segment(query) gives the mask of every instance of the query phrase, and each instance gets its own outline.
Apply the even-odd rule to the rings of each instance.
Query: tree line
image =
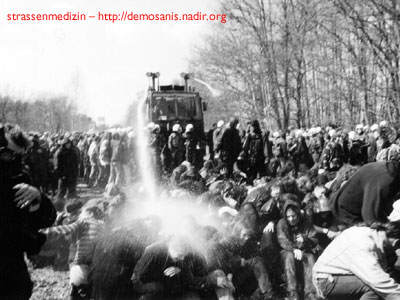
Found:
[[[263,119],[272,128],[285,129],[292,125],[298,127],[334,124],[340,126],[352,126],[358,123],[372,124],[384,119],[395,124],[400,115],[400,2],[396,0],[221,0],[221,11],[227,14],[227,23],[215,25],[213,32],[205,37],[203,46],[198,48],[191,62],[194,70],[204,80],[223,91],[222,95],[209,101],[210,111],[218,111],[219,107],[228,114],[236,115],[244,119]],[[214,123],[219,117],[213,114]]]
[[[5,94],[0,94],[0,122],[17,124],[27,131],[54,132],[58,132],[87,131],[95,127],[94,121],[89,117],[78,112],[76,104],[72,100],[65,96],[55,96],[47,98],[45,97],[35,100],[30,101],[21,99]]]

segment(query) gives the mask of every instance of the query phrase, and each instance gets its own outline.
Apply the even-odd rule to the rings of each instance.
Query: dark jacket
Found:
[[[250,168],[258,164],[264,164],[264,142],[260,133],[251,133],[246,136],[245,141],[243,145],[243,159],[247,160],[249,164]]]
[[[29,167],[32,179],[33,185],[37,187],[44,186],[48,183],[49,170],[48,166],[49,162],[49,152],[47,149],[40,147],[39,143],[34,139],[32,148],[29,151],[27,156],[26,163]]]
[[[282,249],[288,251],[292,251],[295,249],[299,249],[304,251],[308,253],[314,253],[315,248],[319,245],[316,237],[316,233],[312,224],[309,219],[305,218],[301,215],[300,208],[298,203],[292,200],[287,200],[284,205],[283,209],[283,213],[284,217],[278,222],[277,229],[278,240],[280,245]],[[299,217],[299,221],[296,226],[292,226],[287,222],[286,217],[286,213],[289,208],[293,208],[297,213]],[[300,243],[296,241],[296,235],[303,235],[304,243]]]
[[[32,285],[24,258],[24,252],[31,254],[35,254],[39,252],[41,247],[45,241],[45,236],[37,231],[40,229],[51,226],[55,220],[56,214],[55,208],[51,202],[46,196],[42,195],[39,208],[33,212],[29,212],[29,207],[22,209],[16,207],[14,200],[15,191],[12,187],[20,183],[25,183],[30,184],[30,179],[27,173],[22,171],[14,176],[0,179],[0,191],[1,195],[0,208],[0,239],[1,243],[0,252],[0,256],[3,258],[0,263],[0,299],[27,299],[31,296]]]
[[[394,161],[388,162],[375,162],[363,166],[336,192],[330,195],[330,199],[331,207],[335,217],[346,224],[351,225],[360,222],[386,222],[388,216],[392,210],[392,205],[400,189],[400,177],[399,162]]]
[[[193,253],[187,255],[183,261],[175,262],[171,259],[168,253],[168,247],[165,241],[160,243],[156,243],[147,247],[136,265],[132,276],[132,280],[135,287],[139,287],[144,284],[152,282],[156,282],[161,283],[164,288],[164,295],[173,296],[181,295],[190,290],[199,290],[209,284],[206,279],[206,262]],[[164,270],[173,266],[180,268],[182,272],[172,277],[168,277],[164,275]]]
[[[241,143],[241,138],[240,138],[238,130],[235,128],[230,127],[225,130],[222,135],[221,142],[221,146],[220,148],[221,152],[220,156],[223,162],[232,163],[236,160],[240,153],[242,148]]]
[[[78,157],[73,147],[69,149],[65,147],[65,143],[64,145],[58,149],[55,155],[55,169],[57,173],[60,178],[65,177],[72,178],[77,176],[78,174]]]

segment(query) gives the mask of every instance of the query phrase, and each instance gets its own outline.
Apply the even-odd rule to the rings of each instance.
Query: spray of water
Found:
[[[206,86],[210,91],[214,97],[217,97],[221,95],[221,91],[218,90],[211,87],[208,83],[196,78],[192,78],[196,81]]]
[[[152,201],[156,199],[156,185],[151,164],[151,158],[150,160],[148,141],[149,139],[147,127],[147,123],[145,119],[145,110],[146,96],[144,96],[143,99],[138,106],[137,116],[138,128],[137,142],[138,158],[138,165],[142,180],[142,185],[144,189],[144,194]]]
[[[197,230],[202,226],[210,225],[219,230],[223,230],[222,226],[218,219],[216,211],[210,210],[208,206],[199,204],[196,197],[188,192],[181,190],[167,190],[161,186],[156,182],[152,166],[148,143],[149,139],[145,109],[146,103],[146,97],[142,97],[145,99],[140,103],[137,112],[138,132],[137,136],[138,166],[141,177],[141,180],[136,187],[132,187],[128,193],[129,205],[119,217],[119,222],[129,223],[133,220],[140,219],[144,219],[150,216],[156,216],[162,221],[159,239],[164,240],[172,235],[177,235],[186,236],[189,243],[193,245],[193,249],[206,256],[206,251],[204,243],[199,235]],[[213,94],[217,92],[208,85]]]

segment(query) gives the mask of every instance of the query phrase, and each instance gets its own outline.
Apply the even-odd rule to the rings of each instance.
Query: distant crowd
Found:
[[[45,193],[54,196],[54,203],[58,211],[57,226],[42,230],[48,236],[48,243],[39,255],[31,258],[36,268],[45,265],[44,260],[52,256],[52,266],[70,269],[71,299],[263,299],[317,299],[321,294],[313,268],[320,254],[349,227],[359,224],[373,230],[387,230],[389,236],[398,227],[370,227],[373,222],[387,223],[399,190],[400,137],[386,120],[371,126],[359,124],[353,130],[315,127],[307,129],[290,129],[285,132],[263,130],[257,120],[247,123],[244,130],[238,130],[239,120],[232,118],[229,122],[219,121],[206,135],[207,152],[202,151],[201,141],[190,123],[183,129],[176,123],[169,134],[164,134],[159,125],[151,123],[145,128],[148,138],[149,156],[156,181],[163,187],[164,193],[175,200],[207,208],[213,225],[203,225],[192,215],[181,221],[191,237],[177,235],[162,237],[162,220],[153,215],[124,224],[118,221],[130,203],[127,199],[129,187],[135,182],[139,182],[136,136],[132,130],[115,130],[98,134],[81,133],[69,134],[31,134],[33,145],[27,153],[25,160],[35,186]],[[106,194],[102,201],[89,205],[79,198],[76,187],[79,181]],[[392,253],[387,258],[384,271],[397,281],[396,256]],[[340,202],[354,191],[355,195],[350,205],[346,201]],[[386,181],[377,186],[373,183],[378,177]],[[386,292],[395,292],[394,282]],[[348,192],[343,196],[340,192],[347,188]],[[199,242],[202,246],[202,252],[197,250]],[[372,187],[368,193],[361,189]],[[372,178],[371,184],[364,183]]]

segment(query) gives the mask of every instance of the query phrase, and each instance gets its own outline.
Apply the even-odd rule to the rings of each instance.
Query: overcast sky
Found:
[[[7,13],[63,13],[68,11],[84,13],[88,15],[97,15],[98,11],[106,13],[119,13],[123,10],[145,13],[195,13],[199,11],[206,13],[217,13],[218,6],[215,0],[128,0],[112,1],[108,0],[82,1],[41,0],[37,1],[0,0],[0,92],[7,91],[14,95],[25,97],[44,95],[67,95],[76,97],[81,110],[96,119],[103,116],[109,124],[123,120],[127,107],[139,92],[147,88],[148,80],[144,73],[151,71],[161,73],[160,84],[170,84],[172,80],[178,79],[181,72],[188,71],[187,61],[195,44],[200,42],[200,36],[210,30],[210,21],[195,22],[183,21],[152,22],[148,21],[110,23],[92,19],[78,22],[43,21],[7,22]]]

